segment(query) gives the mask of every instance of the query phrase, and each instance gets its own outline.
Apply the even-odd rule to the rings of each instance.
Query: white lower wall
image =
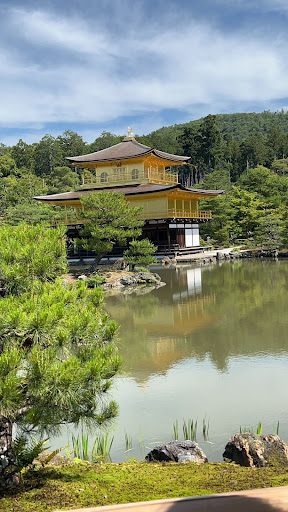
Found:
[[[186,225],[185,234],[185,246],[188,247],[200,246],[199,226],[198,224],[193,224],[189,225]]]

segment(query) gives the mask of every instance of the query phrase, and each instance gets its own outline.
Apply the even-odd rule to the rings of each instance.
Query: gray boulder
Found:
[[[120,278],[120,284],[124,286],[129,286],[137,284],[137,279],[133,276],[131,276],[127,275],[129,276],[124,276]]]
[[[209,462],[205,454],[197,443],[193,441],[182,441],[184,442],[177,441],[173,441],[166,444],[160,445],[157,446],[146,455],[145,460],[148,462],[152,462],[156,461],[163,462],[169,461],[178,462],[191,462],[202,463]]]
[[[161,281],[161,279],[159,275],[155,273],[147,272],[137,272],[135,275],[136,278],[138,283],[142,283],[155,284]]]
[[[245,433],[241,434],[236,434],[227,442],[223,456],[224,458],[233,461],[242,466],[249,467],[261,467],[274,464],[288,464],[288,446],[280,439],[278,435],[274,435],[270,434],[263,436],[250,433]]]

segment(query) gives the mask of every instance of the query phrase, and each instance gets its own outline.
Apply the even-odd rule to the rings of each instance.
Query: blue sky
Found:
[[[75,130],[90,143],[104,130],[123,134],[130,125],[137,134],[148,133],[162,126],[189,121],[213,113],[245,112],[284,109],[288,107],[288,0],[70,0],[0,1],[0,142],[11,145],[21,138],[29,143],[40,140],[47,132],[55,136],[67,129]]]

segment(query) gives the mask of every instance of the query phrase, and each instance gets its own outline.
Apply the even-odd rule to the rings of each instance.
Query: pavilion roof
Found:
[[[112,192],[118,192],[124,194],[125,196],[170,191],[178,189],[204,196],[216,196],[223,193],[223,190],[208,190],[187,188],[180,184],[175,184],[169,185],[159,184],[143,183],[145,184],[128,185],[113,187],[98,187],[86,189],[44,196],[37,196],[33,198],[40,201],[68,201],[79,200],[82,196],[86,196],[93,192],[99,192],[104,190]]]
[[[188,161],[191,157],[181,156],[171,154],[151,148],[145,145],[140,143],[132,137],[126,137],[122,142],[105,149],[92,153],[84,155],[72,157],[66,157],[66,159],[73,163],[98,162],[118,161],[137,158],[152,154],[162,159],[163,159],[175,162],[184,163]]]

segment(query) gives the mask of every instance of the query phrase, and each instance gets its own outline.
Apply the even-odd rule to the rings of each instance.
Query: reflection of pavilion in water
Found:
[[[185,269],[184,273],[180,274],[183,279],[180,280],[182,286],[178,290],[173,292],[169,301],[166,301],[161,298],[156,307],[152,309],[149,317],[137,314],[137,310],[133,312],[134,324],[148,333],[155,334],[161,333],[161,338],[172,335],[181,335],[185,336],[200,327],[214,321],[215,317],[207,310],[207,306],[216,300],[215,294],[201,295],[202,287],[201,268]],[[165,295],[166,287],[161,289]]]
[[[161,270],[161,277],[167,285],[144,296],[118,296],[109,309],[112,315],[122,326],[120,333],[122,340],[121,350],[125,371],[139,382],[143,382],[153,375],[166,372],[172,367],[185,360],[193,359],[200,363],[208,357],[214,367],[223,372],[229,368],[229,361],[234,358],[270,356],[288,354],[287,286],[288,280],[288,266],[284,265],[250,261],[224,264],[220,268],[216,265],[200,269],[182,268]]]
[[[167,282],[166,286],[158,289],[147,295],[129,296],[117,303],[116,309],[110,307],[108,302],[108,309],[121,326],[120,336],[123,340],[121,351],[123,358],[125,371],[138,381],[143,382],[153,374],[164,373],[174,364],[189,357],[198,357],[191,341],[191,334],[198,329],[213,323],[216,319],[211,306],[216,300],[215,294],[202,295],[201,268],[187,269],[187,267],[166,271],[163,280]]]

